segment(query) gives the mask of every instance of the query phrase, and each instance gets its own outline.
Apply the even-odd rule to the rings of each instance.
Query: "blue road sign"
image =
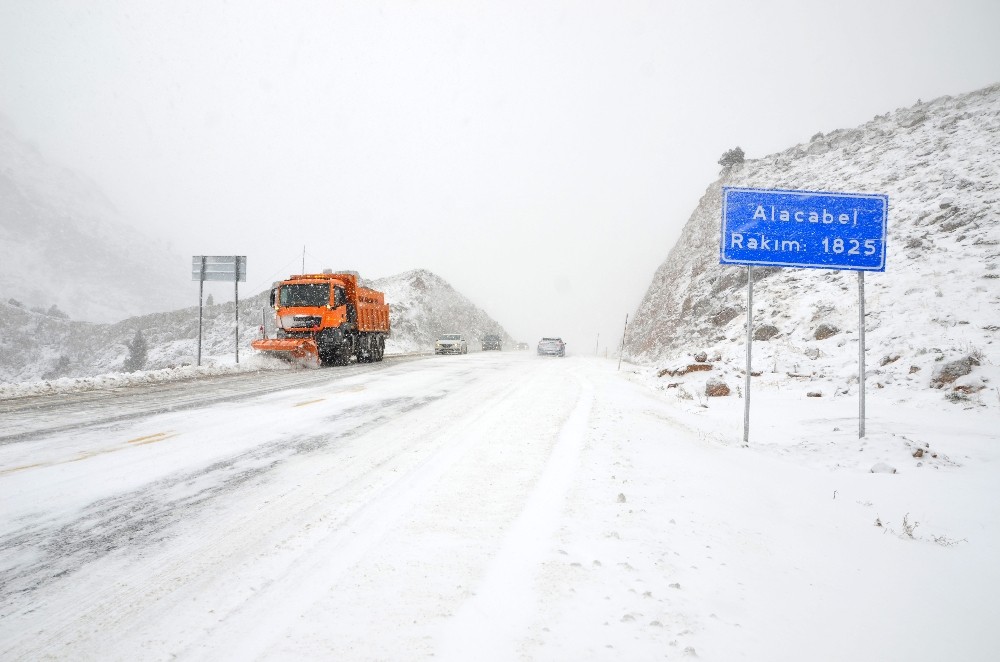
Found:
[[[865,271],[885,271],[888,196],[879,194],[816,192],[725,187],[723,193],[720,263]]]

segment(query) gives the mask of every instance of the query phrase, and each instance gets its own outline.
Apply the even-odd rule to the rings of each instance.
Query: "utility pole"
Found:
[[[618,370],[620,371],[625,342],[626,335],[627,331],[628,317],[628,312],[625,319],[625,326],[623,330],[623,335],[619,355],[619,359]]]

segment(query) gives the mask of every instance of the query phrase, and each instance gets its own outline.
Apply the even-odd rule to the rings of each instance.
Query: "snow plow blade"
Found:
[[[311,365],[319,365],[319,353],[315,341],[309,338],[286,338],[282,339],[260,339],[252,341],[251,347],[268,355],[292,362],[299,362]]]

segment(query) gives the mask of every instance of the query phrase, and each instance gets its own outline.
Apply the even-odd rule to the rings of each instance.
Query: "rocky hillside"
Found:
[[[862,126],[813,136],[811,140],[776,154],[730,166],[706,192],[675,245],[657,271],[627,335],[626,354],[633,361],[675,371],[699,351],[737,371],[745,359],[746,267],[718,265],[722,186],[876,193],[889,194],[888,251],[886,272],[865,274],[867,362],[878,385],[939,386],[944,367],[957,362],[962,375],[947,387],[965,392],[992,391],[981,365],[1000,365],[1000,206],[1000,85],[956,97],[945,97],[879,116]],[[754,268],[754,371],[827,374],[846,388],[857,368],[858,290],[856,273],[808,269]]]
[[[128,223],[92,182],[71,171],[50,164],[32,147],[22,142],[0,120],[0,244],[3,248],[3,258],[0,262],[0,299],[22,302],[28,309],[61,311],[73,318],[99,322],[116,320],[157,309],[170,309],[183,304],[178,287],[166,285],[189,280],[189,261],[142,235]]]
[[[193,307],[129,318],[115,324],[82,322],[48,314],[0,300],[0,384],[67,377],[83,377],[121,371],[129,355],[128,344],[139,330],[148,343],[148,356],[143,368],[154,369],[195,363],[197,355],[198,307]],[[462,332],[472,341],[487,333],[498,333],[510,340],[503,328],[441,278],[428,271],[419,270],[364,283],[385,292],[390,306],[392,332],[386,352],[395,353],[432,350],[434,339],[442,332]],[[203,312],[202,363],[234,361],[236,344],[234,303],[205,306]],[[243,362],[255,355],[249,343],[259,335],[262,323],[266,318],[268,331],[273,333],[273,319],[267,307],[267,291],[240,300],[240,357]],[[470,342],[470,351],[479,350],[478,342]]]
[[[402,274],[373,281],[366,285],[385,292],[387,302],[390,302],[391,320],[393,332],[389,348],[395,348],[399,351],[414,351],[431,350],[436,339],[443,333],[463,333],[469,341],[470,351],[481,349],[479,342],[485,334],[500,334],[508,344],[512,340],[501,325],[440,277],[426,270],[413,270]]]

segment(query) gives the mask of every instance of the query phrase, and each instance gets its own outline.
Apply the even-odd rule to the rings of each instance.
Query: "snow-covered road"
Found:
[[[237,649],[249,656],[274,651],[377,653],[419,649],[426,629],[466,593],[499,546],[504,530],[521,511],[534,483],[542,476],[570,411],[576,408],[584,378],[553,362],[516,354],[480,354],[346,369],[290,373],[309,383],[288,389],[289,372],[266,375],[286,387],[278,391],[230,378],[105,394],[85,394],[7,412],[7,442],[0,449],[5,530],[2,545],[4,658],[71,651],[75,657],[132,657],[139,651],[154,658],[175,654],[212,658]],[[394,550],[391,567],[422,567],[420,578],[387,572],[377,593],[357,584],[364,570],[387,549]],[[413,633],[382,637],[382,643],[366,642],[368,630],[345,626],[355,618],[374,619],[394,630],[404,614]],[[575,460],[587,411],[576,414],[568,459]],[[149,411],[184,407],[183,411],[145,415]],[[322,611],[333,618],[311,619]],[[213,403],[198,409],[199,398]]]
[[[0,445],[46,434],[76,429],[82,426],[115,422],[147,415],[204,407],[228,401],[243,400],[267,393],[325,383],[335,378],[381,369],[384,364],[352,364],[336,372],[303,370],[269,370],[238,372],[227,374],[192,374],[189,378],[146,383],[141,381],[130,383],[126,377],[122,384],[65,391],[43,395],[25,395],[0,400],[0,413],[5,426],[0,432]],[[386,356],[386,362],[397,363],[417,359],[419,354]],[[284,366],[279,362],[256,360],[255,364]]]
[[[375,368],[302,372],[308,382],[227,397],[201,408],[188,401],[213,380],[158,392],[189,402],[179,411],[146,410],[152,389],[130,406],[128,388],[92,403],[132,415],[84,417],[81,423],[25,431],[0,446],[0,659],[231,659],[646,660],[692,656],[710,659],[987,659],[1000,640],[988,621],[998,574],[990,563],[998,524],[938,516],[939,533],[966,540],[947,545],[886,535],[872,526],[874,506],[891,502],[908,477],[834,471],[708,439],[654,390],[611,361],[583,358],[547,359],[509,352],[389,362]],[[968,472],[969,495],[947,494],[949,511],[979,511],[979,493],[996,480],[989,472]],[[930,482],[915,488],[906,508],[932,507],[955,484]],[[44,409],[47,422],[85,409],[83,399]],[[715,413],[738,421],[740,400],[733,399]],[[947,635],[921,637],[921,627],[943,628]]]

